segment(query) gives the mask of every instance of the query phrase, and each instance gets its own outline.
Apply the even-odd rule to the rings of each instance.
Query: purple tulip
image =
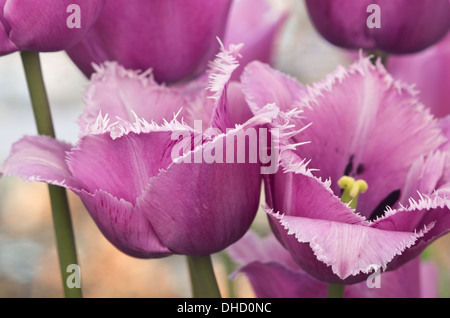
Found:
[[[158,82],[173,82],[199,75],[205,70],[207,63],[220,50],[216,37],[222,38],[225,28],[231,0],[167,0],[163,1],[147,0],[115,0],[106,2],[98,20],[89,33],[81,42],[67,50],[68,54],[83,72],[88,76],[94,71],[90,63],[100,64],[106,61],[116,61],[126,68],[145,70],[151,67],[155,78]]]
[[[415,54],[398,56],[391,56],[387,61],[387,68],[392,75],[398,79],[411,84],[415,84],[415,87],[420,93],[419,97],[424,104],[431,109],[431,112],[438,117],[444,117],[450,114],[450,90],[448,88],[450,81],[450,32],[445,38],[438,43],[421,52]]]
[[[97,19],[105,1],[100,0],[0,0],[0,55],[3,55],[22,50],[37,51],[56,51],[63,50],[72,46],[78,42],[90,29]]]
[[[448,31],[450,27],[450,5],[449,0],[323,0],[306,0],[309,15],[318,32],[327,40],[333,44],[341,47],[353,49],[379,50],[396,54],[413,53],[424,49],[440,40]]]
[[[270,5],[269,1],[265,0],[234,0],[230,12],[225,33],[224,42],[225,46],[234,43],[244,43],[241,53],[240,67],[233,73],[232,80],[238,80],[245,65],[254,60],[257,60],[262,62],[271,64],[273,61],[278,36],[288,17],[288,12],[277,10]]]
[[[227,249],[227,253],[231,256],[233,261],[239,264],[239,268],[230,276],[234,278],[239,274],[244,274],[249,280],[257,297],[264,298],[320,298],[327,297],[328,285],[314,278],[303,271],[294,261],[290,255],[272,235],[262,238],[258,237],[255,233],[248,231],[244,237]],[[419,257],[394,271],[381,273],[373,273],[368,282],[363,282],[347,286],[345,290],[345,298],[436,298],[439,292],[437,267],[431,262],[421,262]]]
[[[231,74],[239,65],[235,59],[241,46],[232,46],[229,51],[220,52],[208,72],[209,76],[182,85],[169,87],[156,83],[151,73],[126,70],[114,62],[99,66],[86,93],[86,109],[80,120],[83,131],[76,147],[44,136],[25,137],[15,144],[9,157],[3,164],[0,170],[4,175],[15,175],[29,181],[41,181],[65,187],[79,195],[94,220],[107,239],[124,252],[135,257],[159,257],[175,253],[193,256],[201,256],[220,251],[240,238],[248,229],[258,209],[261,181],[259,161],[250,161],[248,151],[243,163],[230,163],[223,158],[230,144],[237,149],[236,135],[280,119],[278,109],[270,107],[241,125],[235,126],[232,117],[241,122],[243,112],[235,109],[242,106],[243,97],[229,95],[237,91],[227,92]],[[163,118],[173,118],[175,112],[182,120],[173,119],[170,123]],[[206,155],[215,153],[214,161],[207,161]],[[204,127],[196,125],[195,120],[200,120]],[[237,105],[230,105],[228,100],[236,101]],[[191,163],[184,162],[189,158]]]
[[[293,79],[259,62],[252,62],[245,69],[242,78],[243,90],[252,109],[256,111],[268,103],[273,103],[285,111],[295,108],[303,111],[303,119],[293,121],[300,128],[311,122],[313,124],[294,138],[294,142],[311,141],[295,150],[281,154],[281,166],[284,171],[268,176],[266,184],[267,212],[275,234],[302,269],[317,279],[331,283],[355,283],[366,279],[370,268],[377,266],[387,270],[393,270],[419,255],[431,242],[450,231],[450,203],[445,185],[448,181],[448,154],[440,150],[446,141],[438,122],[418,99],[411,87],[394,80],[379,63],[374,67],[367,58],[361,58],[347,69],[340,67],[322,81],[306,88]],[[344,175],[363,180],[354,183],[351,189],[340,189],[346,185],[339,182]],[[369,186],[365,194],[357,189],[364,181]],[[349,195],[353,199],[340,201]]]

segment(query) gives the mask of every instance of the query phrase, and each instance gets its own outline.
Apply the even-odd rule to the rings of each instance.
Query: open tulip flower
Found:
[[[242,97],[232,95],[236,90],[227,90],[231,73],[239,66],[235,59],[241,46],[231,46],[230,50],[220,52],[211,67],[208,78],[182,85],[169,87],[156,83],[151,74],[127,70],[114,62],[99,66],[86,93],[87,108],[80,120],[83,132],[76,146],[42,136],[25,137],[14,145],[11,154],[0,169],[3,174],[19,176],[28,181],[41,181],[68,188],[80,197],[96,223],[107,239],[124,252],[135,257],[159,257],[175,253],[192,256],[204,256],[221,250],[241,237],[248,229],[258,209],[261,185],[260,161],[251,161],[247,152],[244,161],[231,163],[225,157],[229,146],[239,147],[236,137],[250,129],[278,121],[281,129],[283,116],[276,107],[266,107],[260,114],[244,121],[240,108],[247,107]],[[176,117],[170,122],[163,119],[173,117],[175,112],[184,119],[179,122]],[[228,100],[234,101],[243,103],[232,107]],[[234,119],[241,121],[242,125],[234,125]],[[195,120],[203,121],[204,127],[198,125]]]
[[[450,5],[449,0],[328,0],[306,0],[307,7],[309,15],[315,27],[322,36],[331,43],[341,47],[353,49],[380,50],[388,53],[399,54],[413,53],[424,49],[440,40],[448,31],[450,27]]]
[[[328,284],[314,278],[303,271],[294,261],[290,255],[276,239],[272,234],[262,238],[250,230],[245,236],[226,250],[234,262],[240,265],[230,278],[236,278],[238,274],[244,274],[249,280],[257,297],[264,298],[320,298],[327,297]],[[433,298],[437,296],[439,291],[438,284],[437,266],[430,261],[422,262],[419,257],[394,271],[382,273],[374,272],[369,280],[348,286],[345,291],[345,298]]]
[[[361,58],[348,68],[341,67],[321,81],[309,87],[303,86],[294,79],[259,62],[252,62],[245,68],[241,81],[249,105],[256,112],[268,103],[274,103],[284,110],[299,109],[303,111],[302,118],[293,120],[299,128],[311,123],[309,127],[293,138],[293,142],[311,141],[295,150],[284,152],[281,157],[281,166],[277,173],[266,177],[266,208],[273,231],[302,269],[319,280],[335,284],[349,284],[363,281],[374,267],[387,271],[395,269],[419,255],[429,244],[450,230],[450,216],[447,186],[448,180],[448,155],[443,148],[446,142],[439,123],[419,101],[416,93],[410,86],[394,80],[386,71],[379,60],[375,67],[368,58]]]
[[[26,50],[30,51],[47,52],[63,50],[72,46],[78,42],[86,35],[97,20],[103,5],[107,1],[101,0],[60,0],[56,1],[52,0],[0,0],[0,55],[8,54],[13,52]],[[80,14],[79,18],[80,24],[71,27],[73,22],[71,16],[75,11]]]

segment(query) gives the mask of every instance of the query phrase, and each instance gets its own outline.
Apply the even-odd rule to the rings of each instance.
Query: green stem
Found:
[[[193,297],[198,298],[221,298],[220,292],[215,276],[211,259],[209,255],[208,256],[198,257],[187,256],[188,265],[190,274]]]
[[[61,274],[65,298],[82,298],[82,288],[70,288],[67,283],[73,274],[67,271],[69,265],[73,264],[78,265],[74,234],[66,190],[60,187],[49,185],[49,193],[52,210],[52,214]],[[37,129],[39,134],[49,136],[55,138],[55,133],[47,95],[41,69],[39,53],[35,52],[23,51],[21,55],[28,87]]]
[[[328,289],[328,298],[344,298],[344,295],[345,285],[341,284],[329,284]]]
[[[235,268],[233,261],[229,255],[223,251],[219,254],[221,256],[221,260],[226,272],[227,278],[231,275]],[[229,290],[228,294],[228,298],[236,298],[236,296],[234,282],[232,279],[228,279],[228,290]]]

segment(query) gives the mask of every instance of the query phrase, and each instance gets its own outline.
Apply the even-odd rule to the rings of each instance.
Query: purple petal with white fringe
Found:
[[[0,169],[2,174],[19,176],[28,181],[41,181],[67,187],[79,195],[100,230],[110,242],[123,252],[135,257],[152,258],[176,254],[203,256],[222,250],[243,236],[250,226],[258,209],[261,185],[261,162],[252,156],[259,153],[259,135],[255,134],[255,149],[248,143],[241,144],[240,139],[255,130],[269,125],[277,128],[280,152],[285,150],[287,141],[295,132],[289,124],[290,118],[298,115],[299,111],[281,112],[276,106],[268,105],[246,121],[246,113],[229,106],[228,98],[242,102],[242,95],[233,96],[228,90],[231,74],[239,65],[237,59],[241,45],[231,45],[227,51],[224,47],[211,64],[207,75],[192,82],[169,87],[155,83],[150,72],[141,73],[127,70],[115,63],[108,63],[97,67],[98,72],[86,92],[87,106],[80,120],[82,133],[75,147],[43,136],[25,137],[14,145],[10,156]],[[205,127],[196,127],[196,120],[207,120]],[[234,123],[232,118],[238,119],[240,123]],[[230,147],[234,152],[228,153]],[[184,121],[185,115],[189,122]]]
[[[280,157],[280,171],[266,177],[266,208],[273,232],[302,268],[317,279],[331,283],[353,284],[365,279],[373,266],[389,271],[395,269],[416,257],[432,242],[450,230],[447,154],[444,150],[446,139],[441,129],[442,125],[418,99],[417,93],[412,87],[393,79],[379,62],[375,66],[366,58],[362,57],[347,68],[340,67],[320,82],[307,86],[296,83],[294,79],[258,62],[250,63],[244,71],[242,84],[245,96],[254,114],[267,103],[280,104],[284,112],[290,109],[302,111],[301,115],[291,120],[295,127],[300,128],[310,125],[292,137],[291,142],[311,141],[298,148],[284,152]],[[340,200],[342,193],[337,181],[344,175],[367,181],[368,191],[358,196],[356,211]],[[270,88],[262,92],[261,83]]]
[[[288,251],[271,235],[261,237],[250,230],[245,236],[226,250],[232,259],[240,267],[232,273],[231,278],[235,278],[240,274],[245,275],[249,280],[257,297],[270,298],[323,298],[327,297],[328,284],[318,280],[309,275],[298,266],[291,257]],[[345,298],[402,298],[435,297],[438,293],[438,277],[436,273],[436,264],[416,258],[395,271],[381,272],[377,278],[379,285],[369,286],[366,281],[346,286],[345,293]],[[378,282],[370,282],[375,284]]]

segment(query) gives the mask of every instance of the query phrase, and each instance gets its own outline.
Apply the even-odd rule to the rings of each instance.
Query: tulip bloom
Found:
[[[205,82],[203,77],[194,82],[179,86],[167,87],[156,83],[151,74],[127,70],[115,63],[108,63],[99,67],[86,94],[87,107],[80,121],[84,129],[79,142],[74,146],[43,136],[25,137],[14,145],[11,154],[0,170],[3,174],[19,176],[28,181],[41,181],[68,188],[80,197],[99,228],[108,240],[123,252],[136,257],[159,257],[175,253],[193,256],[204,256],[221,250],[241,237],[248,229],[258,209],[261,181],[259,162],[228,163],[220,161],[230,145],[238,147],[233,137],[249,129],[270,123],[279,117],[277,109],[269,108],[241,125],[232,124],[232,116],[239,118],[240,112],[234,112],[228,101],[227,90],[231,73],[239,66],[235,59],[241,46],[232,46],[229,51],[220,52],[209,73],[209,81]],[[206,121],[205,130],[186,124],[194,120]],[[168,121],[161,119],[173,117],[175,112],[184,119]],[[213,156],[216,161],[207,161],[206,154]]]
[[[204,0],[167,0],[163,1],[147,0],[116,0],[106,2],[97,22],[81,42],[67,50],[68,54],[81,70],[89,77],[93,72],[92,63],[100,64],[106,61],[116,61],[126,68],[145,70],[152,67],[155,79],[159,82],[173,82],[199,75],[206,69],[207,64],[220,49],[215,37],[223,38],[231,0],[220,0],[216,1]]]
[[[416,93],[408,86],[393,79],[379,62],[375,67],[367,58],[361,58],[347,69],[340,67],[322,81],[306,88],[293,79],[258,62],[249,63],[242,76],[243,90],[252,109],[256,111],[268,103],[274,103],[285,111],[294,108],[303,110],[303,119],[294,120],[299,127],[312,122],[310,127],[293,138],[294,142],[311,141],[294,151],[286,152],[281,156],[281,166],[284,171],[268,176],[266,183],[267,212],[275,234],[296,261],[307,273],[324,282],[346,284],[360,282],[368,276],[368,271],[375,266],[388,270],[392,270],[418,256],[430,243],[450,230],[450,202],[444,192],[438,192],[448,181],[448,153],[439,150],[446,141],[438,122],[418,100]]]
[[[50,0],[0,0],[0,55],[4,55],[17,51],[25,50],[34,51],[44,51],[46,52],[63,50],[72,46],[83,38],[96,21],[104,4],[105,0],[60,0],[56,1]],[[78,25],[73,20],[80,20]]]
[[[353,49],[379,50],[395,54],[413,53],[424,49],[440,40],[448,31],[450,27],[450,4],[448,0],[398,0],[394,1],[388,0],[306,0],[307,7],[311,20],[318,31],[326,40],[335,45],[346,48]],[[371,23],[379,23],[375,27]],[[372,18],[378,20],[372,22]],[[373,5],[377,5],[376,9]]]
[[[240,61],[240,66],[233,74],[232,80],[238,80],[245,65],[254,60],[257,60],[266,63],[272,64],[276,46],[276,42],[283,26],[287,19],[288,15],[288,11],[280,11],[273,8],[267,0],[234,0],[230,10],[225,33],[224,42],[225,46],[234,43],[245,43],[241,51],[242,57]]]
[[[249,280],[257,297],[264,298],[320,298],[327,297],[328,285],[314,278],[303,271],[294,261],[290,255],[276,239],[272,234],[260,239],[255,233],[248,231],[245,236],[226,250],[234,262],[239,263],[239,267],[230,277],[234,278],[239,274],[244,274]],[[345,291],[345,298],[436,298],[439,292],[437,269],[432,262],[421,262],[419,257],[394,271],[379,274],[374,272],[368,282],[363,282],[348,286]]]
[[[450,32],[445,38],[438,43],[421,52],[415,54],[398,56],[391,56],[387,61],[387,70],[396,78],[410,84],[414,84],[416,89],[420,92],[419,98],[431,111],[436,117],[444,117],[450,114],[450,91],[447,86],[450,81]]]

